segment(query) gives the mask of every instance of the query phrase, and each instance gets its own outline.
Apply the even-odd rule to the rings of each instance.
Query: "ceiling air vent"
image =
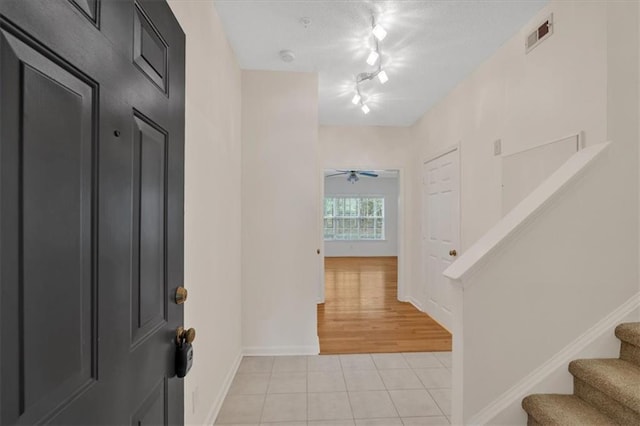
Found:
[[[537,46],[543,41],[553,34],[553,14],[552,14],[544,21],[532,32],[528,36],[526,40],[526,53],[528,53]]]

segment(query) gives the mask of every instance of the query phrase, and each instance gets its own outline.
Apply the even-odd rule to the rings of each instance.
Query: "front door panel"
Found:
[[[55,407],[61,407],[95,379],[96,342],[95,317],[95,241],[93,230],[95,179],[92,159],[95,152],[95,88],[85,76],[79,75],[71,69],[48,58],[28,44],[29,39],[5,25],[0,31],[1,88],[8,96],[3,98],[2,144],[3,166],[11,163],[2,179],[3,211],[14,227],[2,231],[2,247],[16,252],[13,261],[4,263],[2,289],[7,296],[2,298],[3,342],[14,342],[5,346],[4,355],[15,361],[13,375],[17,387],[8,391],[16,394],[9,417],[39,420]]]
[[[183,384],[174,374],[175,328],[182,324],[183,308],[172,301],[175,288],[183,284],[183,228],[184,35],[164,1],[94,0],[4,0],[0,2],[0,372],[0,424],[182,424]]]
[[[132,283],[133,320],[132,327],[133,345],[137,343],[152,331],[165,324],[167,307],[166,261],[166,133],[140,116],[134,116],[133,167],[133,214],[134,279]]]

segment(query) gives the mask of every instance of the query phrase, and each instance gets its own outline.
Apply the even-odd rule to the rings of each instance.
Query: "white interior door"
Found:
[[[460,221],[459,206],[459,157],[457,149],[425,163],[423,169],[423,246],[425,274],[424,297],[424,310],[447,329],[451,330],[452,324],[452,298],[450,285],[447,279],[443,276],[443,272],[455,259],[459,251],[459,225]]]

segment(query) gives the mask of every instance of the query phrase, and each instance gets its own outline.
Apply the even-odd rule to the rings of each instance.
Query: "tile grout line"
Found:
[[[342,363],[342,358],[343,357],[339,356],[339,360],[341,368],[342,378],[343,382],[345,386],[345,391],[347,396],[347,400],[349,404],[351,414],[351,418],[353,421],[354,426],[356,422],[356,421],[352,403],[349,391],[347,387],[346,381],[346,377],[344,375],[344,369]]]
[[[363,365],[354,364],[355,369],[346,369],[341,355],[336,356],[338,365],[341,374],[337,376],[342,379],[349,407],[351,413],[350,418],[344,420],[352,420],[355,426],[356,419],[351,399],[351,392],[348,388],[346,382],[346,372],[359,370],[366,371],[375,371],[383,385],[383,389],[391,401],[396,413],[396,417],[403,425],[404,423],[397,406],[391,395],[391,390],[418,390],[412,388],[390,389],[380,374],[381,370],[409,371],[417,377],[423,389],[427,390],[428,394],[438,408],[439,414],[427,416],[426,417],[445,417],[450,424],[450,418],[445,413],[440,403],[433,396],[432,391],[439,390],[450,391],[451,387],[427,387],[417,374],[415,370],[444,369],[451,373],[450,369],[435,355],[431,354],[436,359],[440,367],[433,366],[429,367],[414,368],[408,361],[404,353],[400,353],[407,367],[397,368],[389,368],[385,369],[381,368],[384,364],[378,365],[375,361],[374,354],[361,354],[368,358],[373,364],[374,369],[368,368],[357,368]],[[276,365],[277,357],[271,355],[270,369],[265,372],[268,377],[267,387],[263,394],[259,425],[263,422],[264,413],[266,408],[266,402],[272,382],[276,373]],[[309,380],[311,356],[304,357],[304,371],[306,396],[305,400],[306,404],[306,422],[302,422],[309,426],[310,422],[310,405],[309,401],[310,393],[310,384]],[[324,393],[336,393],[341,391],[335,390],[333,391],[327,391]],[[321,370],[318,372],[330,373],[331,370]],[[239,370],[234,379],[241,374]],[[426,416],[408,416],[411,417],[424,417]],[[377,419],[380,417],[372,417],[372,419]]]
[[[398,409],[393,399],[387,386],[382,378],[380,374],[380,369],[379,369],[377,364],[375,364],[375,360],[374,358],[374,363],[376,366],[376,371],[377,373],[380,377],[382,381],[385,388],[385,390],[390,401],[391,401],[398,418],[400,419],[401,423],[405,424],[404,423],[401,417]],[[403,359],[404,361],[404,357],[405,356],[401,355]]]
[[[446,417],[448,418],[441,407],[437,400],[434,398],[429,389],[427,389],[427,391],[429,395],[433,400],[440,411],[442,416]]]
[[[396,412],[398,418],[400,418],[401,423],[405,424],[403,422],[398,409],[394,401],[386,384],[385,385],[383,380],[383,382],[384,386],[388,396],[392,403],[392,405],[394,408]],[[379,375],[379,370],[378,373]]]
[[[267,384],[267,388],[264,395],[262,407],[260,414],[260,418],[258,424],[261,424],[263,419],[264,411],[266,404],[266,400],[268,393],[268,391],[271,385],[271,379],[273,375],[273,372],[275,364],[275,357],[270,357],[272,358],[272,362],[271,369],[269,373],[269,379]]]

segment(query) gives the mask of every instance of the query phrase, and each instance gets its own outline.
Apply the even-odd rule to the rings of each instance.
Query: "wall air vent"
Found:
[[[553,34],[553,13],[548,18],[541,23],[535,30],[528,35],[526,41],[525,45],[526,49],[526,53],[528,53],[542,42]]]

